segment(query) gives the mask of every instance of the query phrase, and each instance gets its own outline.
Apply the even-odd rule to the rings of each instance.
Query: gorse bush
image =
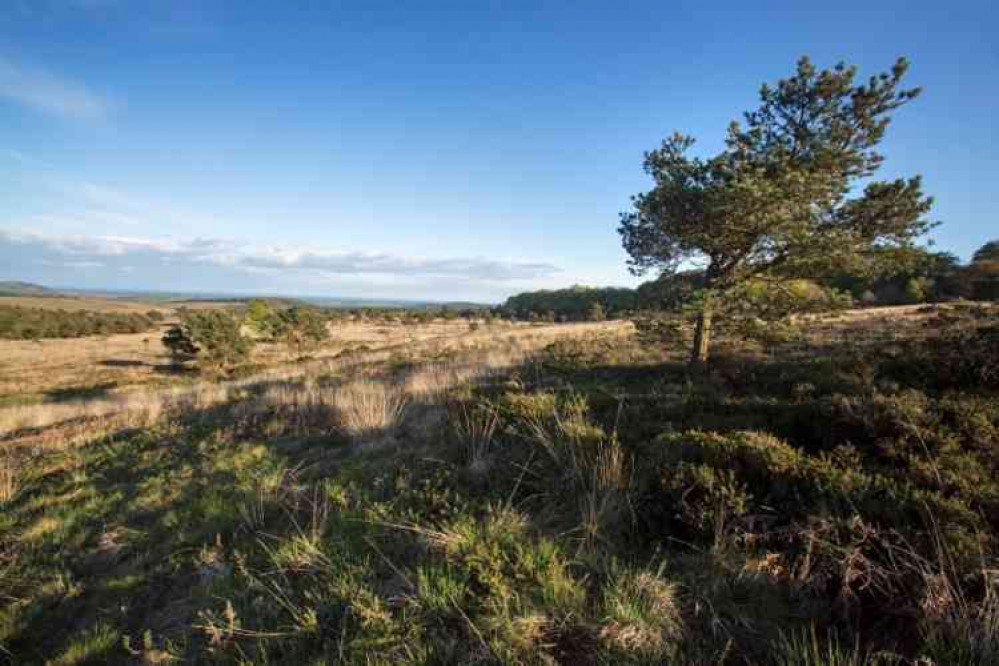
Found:
[[[162,317],[156,310],[145,314],[135,313],[101,313],[82,310],[70,311],[55,309],[28,308],[17,306],[0,305],[0,339],[75,338],[96,335],[138,333],[145,332],[155,327]]]
[[[864,465],[899,484],[908,484],[959,502],[999,526],[999,405],[995,400],[968,394],[950,393],[936,400],[921,392],[911,389],[892,395],[876,394],[868,398],[842,397],[828,401],[826,409],[833,421],[837,442],[868,442],[867,446],[854,450]]]

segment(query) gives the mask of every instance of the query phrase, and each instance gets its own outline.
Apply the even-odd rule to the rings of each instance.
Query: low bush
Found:
[[[716,433],[692,432],[668,434],[656,439],[654,455],[659,477],[648,481],[637,511],[645,533],[665,546],[684,543],[720,551],[733,549],[748,558],[763,558],[771,574],[794,582],[812,595],[828,600],[847,614],[871,605],[896,614],[901,608],[919,614],[919,597],[912,591],[927,589],[929,573],[944,552],[953,576],[964,579],[982,568],[982,534],[988,526],[965,498],[864,467],[859,458],[848,454],[815,456],[804,453],[768,434],[751,432]]]
[[[82,310],[70,311],[58,309],[29,308],[17,306],[0,305],[0,339],[16,339],[73,338],[98,335],[137,333],[145,332],[155,327],[160,320],[152,315],[154,311],[145,314],[133,313],[101,313]]]

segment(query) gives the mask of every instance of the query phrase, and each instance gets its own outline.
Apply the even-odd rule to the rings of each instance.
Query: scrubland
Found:
[[[159,338],[171,320],[167,320],[159,330],[144,333],[68,339],[20,340],[0,340],[0,404],[31,403],[61,404],[79,399],[115,398],[139,385],[160,387],[193,381],[174,371]],[[470,332],[466,321],[439,321],[416,325],[379,322],[358,321],[339,323],[332,327],[331,341],[311,355],[317,358],[329,358],[356,350],[375,349],[458,338]],[[284,344],[261,342],[256,345],[251,366],[242,370],[250,373],[296,362],[296,354]],[[497,324],[492,331],[504,325]]]
[[[964,304],[810,317],[800,338],[758,345],[722,338],[709,368],[689,370],[684,347],[650,343],[627,323],[417,328],[347,325],[311,360],[272,359],[224,381],[190,377],[62,402],[27,401],[0,409],[0,660],[21,664],[137,663],[274,664],[999,664],[999,561],[999,315],[995,307]]]

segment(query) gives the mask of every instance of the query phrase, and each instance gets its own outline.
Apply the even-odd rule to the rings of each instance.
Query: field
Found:
[[[999,664],[999,601],[995,539],[999,532],[999,315],[995,306],[964,305],[882,309],[810,317],[800,337],[757,345],[723,335],[708,369],[688,369],[685,344],[647,341],[627,321],[552,325],[347,323],[309,360],[296,360],[279,346],[261,347],[246,370],[224,380],[159,373],[162,350],[138,336],[6,344],[0,439],[0,659],[19,664],[390,664]]]
[[[0,404],[59,401],[81,397],[99,397],[117,393],[140,384],[159,386],[174,384],[184,380],[171,371],[169,358],[160,342],[161,333],[171,324],[168,319],[159,331],[74,339],[47,339],[36,341],[0,340]],[[418,326],[389,323],[349,322],[334,326],[331,340],[315,355],[320,358],[333,356],[360,347],[382,348],[431,340],[443,341],[469,333],[469,324],[464,321],[447,322],[439,321]],[[252,361],[260,368],[291,362],[295,356],[284,345],[259,344]]]
[[[138,300],[105,298],[84,296],[77,297],[57,295],[58,296],[0,296],[0,305],[18,306],[18,307],[74,311],[83,310],[104,313],[112,312],[127,313],[131,312],[140,313],[156,310],[168,314],[173,312],[174,308],[161,302],[147,302]]]

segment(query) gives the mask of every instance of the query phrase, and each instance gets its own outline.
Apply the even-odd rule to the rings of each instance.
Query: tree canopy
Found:
[[[604,316],[612,318],[622,316],[636,307],[636,295],[634,290],[614,287],[596,288],[577,285],[566,289],[524,292],[510,297],[500,308],[507,316],[523,319],[542,318],[550,314],[559,319],[573,321],[592,319],[595,305],[599,305]]]
[[[999,240],[993,240],[986,243],[975,252],[972,259],[973,263],[981,263],[989,261],[994,262],[999,262]]]
[[[707,361],[713,299],[751,280],[781,281],[798,278],[815,278],[850,265],[858,271],[874,271],[892,252],[908,250],[932,225],[925,218],[933,201],[922,193],[920,177],[887,181],[869,181],[885,159],[876,149],[889,125],[892,112],[915,98],[920,90],[900,88],[909,63],[900,58],[888,72],[873,76],[864,84],[855,84],[856,68],[842,63],[821,72],[806,58],[801,58],[792,77],[760,88],[760,106],[729,126],[723,151],[709,158],[690,156],[695,139],[677,132],[645,156],[644,168],[654,181],[653,189],[632,197],[632,209],[622,214],[619,229],[632,271],[639,275],[651,270],[670,273],[692,268],[703,269],[703,296],[692,360]],[[854,194],[860,181],[868,181],[859,196]]]

